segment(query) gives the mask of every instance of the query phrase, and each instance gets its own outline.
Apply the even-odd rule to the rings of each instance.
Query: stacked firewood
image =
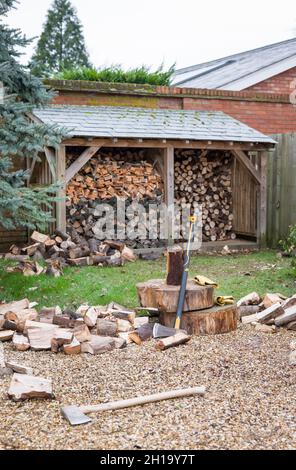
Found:
[[[129,220],[127,214],[124,222],[117,220],[117,204],[118,198],[125,200],[126,210],[134,201],[138,202],[146,208],[148,214],[148,208],[151,204],[159,206],[163,201],[163,194],[164,186],[162,178],[156,164],[150,163],[145,156],[145,151],[136,149],[129,150],[113,149],[101,151],[84,166],[78,174],[74,176],[67,188],[67,229],[72,235],[72,231],[87,240],[93,239],[96,235],[96,223],[101,219],[100,205],[108,204],[114,208],[115,222],[114,231],[116,236],[118,229],[124,232]],[[139,248],[162,247],[163,243],[159,240],[148,240],[148,234],[146,240],[138,238],[127,242],[128,246],[135,249]],[[68,157],[68,167],[74,162],[77,157],[74,150],[72,155]]]
[[[81,198],[92,201],[99,200],[107,200],[113,197],[130,198],[141,200],[145,198],[153,198],[157,195],[161,194],[163,190],[163,182],[161,177],[153,165],[145,160],[143,151],[120,151],[109,151],[102,152],[93,158],[82,168],[80,172],[73,177],[67,188],[67,194],[72,204],[77,204]],[[68,166],[75,161],[76,156],[74,155],[68,159]]]
[[[67,231],[75,238],[79,236],[86,240],[90,240],[97,236],[96,224],[104,214],[104,209],[106,202],[114,211],[114,234],[112,234],[112,238],[116,237],[118,233],[127,235],[126,231],[130,221],[128,217],[128,209],[135,201],[131,198],[125,199],[125,215],[124,220],[117,220],[118,212],[118,199],[115,197],[106,201],[98,200],[94,201],[83,198],[76,204],[70,203],[67,204]],[[140,226],[142,232],[146,231],[147,239],[139,236],[132,240],[126,238],[126,245],[133,249],[146,248],[159,248],[164,246],[164,241],[159,239],[157,232],[154,240],[149,238],[149,219],[143,220],[136,214],[134,221],[136,227]],[[162,195],[152,198],[146,198],[139,201],[151,219],[155,218],[159,219],[159,213],[156,208],[160,206],[162,202]],[[155,213],[153,218],[153,211]]]
[[[232,191],[231,181],[232,173],[231,169],[232,165],[231,156],[226,152],[217,151],[181,150],[177,150],[175,161],[175,201],[177,205],[190,203],[200,205],[202,209],[203,227],[203,241],[213,241],[220,240],[235,239],[237,235],[233,232]]]
[[[30,238],[33,244],[20,248],[14,245],[10,247],[10,251],[4,258],[17,261],[21,264],[13,272],[21,270],[25,275],[38,275],[44,272],[51,274],[57,277],[64,266],[88,266],[92,265],[113,266],[121,266],[127,261],[132,262],[136,260],[133,250],[129,248],[122,242],[116,242],[111,240],[99,241],[93,237],[87,240],[79,235],[73,228],[71,234],[62,232],[58,230],[51,237],[35,231]],[[44,260],[48,264],[48,268],[44,270],[38,264],[39,260]]]

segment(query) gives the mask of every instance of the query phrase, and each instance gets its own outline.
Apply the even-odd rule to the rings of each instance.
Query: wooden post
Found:
[[[266,247],[267,220],[267,171],[268,157],[268,153],[269,152],[265,151],[260,153],[260,167],[261,183],[259,188],[258,205],[258,240],[261,248]]]
[[[164,163],[165,185],[165,202],[168,209],[168,244],[172,246],[174,242],[173,231],[174,209],[174,147],[168,147],[164,149]]]
[[[58,193],[58,197],[62,199],[56,202],[56,213],[57,229],[64,232],[66,231],[66,184],[65,180],[66,170],[66,148],[63,144],[56,150],[56,174],[57,182],[61,183],[60,191],[59,189]]]

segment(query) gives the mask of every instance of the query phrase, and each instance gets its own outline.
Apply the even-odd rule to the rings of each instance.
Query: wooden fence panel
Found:
[[[268,192],[267,225],[267,238],[268,246],[277,248],[279,240],[285,238],[287,234],[289,226],[296,224],[296,133],[280,134],[271,136],[279,143],[269,159],[268,170]]]

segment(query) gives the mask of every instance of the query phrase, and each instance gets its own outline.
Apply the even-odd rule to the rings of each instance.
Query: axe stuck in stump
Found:
[[[61,409],[61,412],[64,418],[73,426],[81,425],[89,423],[93,420],[87,416],[89,414],[107,411],[111,411],[143,405],[170,399],[186,397],[198,395],[204,395],[206,391],[206,387],[203,386],[197,387],[179,390],[175,390],[136,398],[103,404],[92,406],[66,406]]]

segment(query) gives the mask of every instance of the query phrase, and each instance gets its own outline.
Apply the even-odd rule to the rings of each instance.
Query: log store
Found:
[[[56,225],[49,228],[52,233],[56,227],[62,231],[73,230],[87,238],[94,238],[93,228],[96,220],[94,207],[99,203],[116,201],[116,197],[125,197],[130,201],[136,199],[145,203],[162,201],[169,205],[187,202],[200,204],[203,209],[203,241],[213,243],[244,238],[264,247],[266,230],[266,177],[267,159],[276,142],[272,139],[221,112],[171,110],[94,106],[54,106],[36,111],[32,119],[62,126],[70,130],[59,149],[46,148],[39,162],[35,162],[31,168],[31,185],[45,185],[59,180],[62,184],[59,194],[61,198],[52,212],[56,219]],[[149,248],[162,247],[160,240],[152,242],[133,241],[131,248]],[[171,232],[168,241],[173,242]]]

